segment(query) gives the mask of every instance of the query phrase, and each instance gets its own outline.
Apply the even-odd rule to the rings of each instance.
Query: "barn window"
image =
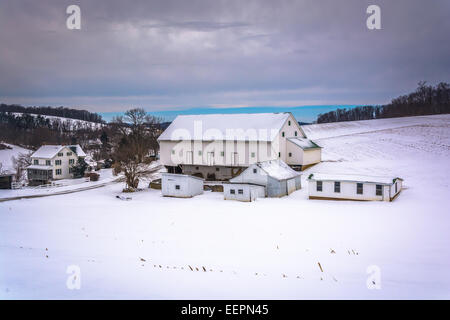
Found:
[[[278,155],[278,157],[281,157],[281,152],[279,152]]]
[[[334,182],[334,192],[336,193],[340,193],[341,186],[340,182]]]
[[[215,167],[217,168],[214,170],[219,171],[220,170],[219,167]]]
[[[198,155],[201,156],[202,155],[202,151],[198,151]]]
[[[289,153],[289,157],[292,157],[292,153]]]
[[[322,192],[323,188],[323,184],[322,181],[317,181],[316,184],[316,189],[318,192]]]
[[[382,194],[382,185],[376,185],[376,194],[377,196],[381,196]]]
[[[357,183],[357,194],[363,194],[363,183]]]
[[[230,189],[230,194],[235,194],[235,190],[234,189]]]
[[[252,152],[251,155],[252,158],[255,158],[255,152]]]
[[[282,137],[285,137],[285,132],[283,131],[282,133]]]
[[[180,190],[180,185],[175,185],[175,189],[178,190]]]
[[[289,127],[291,125],[291,121],[289,119],[288,123]]]
[[[243,189],[238,189],[238,194],[243,194]]]
[[[224,155],[224,151],[221,151],[220,154],[223,158]]]
[[[257,173],[257,169],[255,167],[253,170],[254,175],[255,174]]]
[[[296,130],[294,134],[295,134],[296,137],[297,135],[297,131]]]
[[[172,154],[175,154],[175,150],[173,148],[172,150]]]
[[[195,167],[196,170],[200,170],[199,169],[198,165],[197,167]]]

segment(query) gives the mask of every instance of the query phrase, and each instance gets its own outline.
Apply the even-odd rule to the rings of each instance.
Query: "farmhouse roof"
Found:
[[[357,175],[351,174],[334,174],[312,173],[308,178],[309,180],[322,181],[340,181],[369,183],[386,184],[393,184],[397,180],[404,180],[398,177],[384,176]]]
[[[51,159],[59,152],[65,147],[69,148],[73,151],[79,156],[82,157],[86,156],[86,155],[80,146],[78,144],[76,145],[66,145],[68,146],[60,145],[46,145],[42,146],[36,151],[31,155],[31,157],[38,158]]]
[[[205,141],[222,140],[255,141],[272,141],[279,132],[284,124],[291,115],[288,111],[281,113],[265,113],[243,114],[215,114],[193,115],[179,115],[160,136],[158,140],[167,140],[171,141],[188,140],[201,140]]]

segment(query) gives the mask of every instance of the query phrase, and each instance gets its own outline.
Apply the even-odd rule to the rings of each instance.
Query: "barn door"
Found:
[[[208,152],[207,155],[207,162],[209,166],[215,165],[214,164],[214,152]]]
[[[239,156],[237,152],[234,152],[232,155],[232,162],[234,166],[237,166],[239,163]]]
[[[296,190],[295,185],[295,179],[289,179],[291,180],[287,180],[287,188],[288,194],[289,194]]]
[[[186,164],[193,164],[193,151],[187,151],[186,154]]]

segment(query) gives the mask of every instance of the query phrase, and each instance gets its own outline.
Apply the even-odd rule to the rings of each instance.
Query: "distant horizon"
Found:
[[[172,110],[150,111],[145,111],[150,115],[161,118],[165,122],[171,122],[179,115],[211,114],[254,113],[266,113],[289,112],[293,114],[297,121],[309,123],[316,121],[319,114],[335,110],[339,108],[354,108],[363,105],[344,105],[340,104],[338,105],[310,105],[291,107],[272,107],[268,106],[256,107],[239,107],[219,108],[209,107]],[[102,116],[103,120],[110,122],[114,117],[123,116],[126,110],[122,111],[116,112],[95,112]]]

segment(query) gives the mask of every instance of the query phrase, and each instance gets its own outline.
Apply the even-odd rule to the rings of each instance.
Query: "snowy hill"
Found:
[[[51,122],[56,121],[60,121],[61,123],[65,123],[72,130],[79,128],[86,128],[97,129],[101,129],[105,124],[93,122],[82,120],[62,117],[45,115],[40,115],[28,113],[25,114],[35,117],[40,116],[41,116],[46,119],[49,119]],[[12,114],[16,116],[21,116],[25,113],[13,112],[9,112],[9,114]]]
[[[448,229],[450,225],[450,116],[442,115],[305,126],[307,134],[323,146],[323,162],[303,173],[302,189],[282,198],[264,198],[250,204],[223,200],[223,194],[209,192],[191,199],[164,198],[159,190],[148,189],[134,194],[126,194],[133,199],[125,202],[114,197],[122,191],[123,183],[79,193],[0,203],[0,299],[29,298],[84,298],[217,299],[343,299],[450,298],[450,251],[448,247]],[[392,175],[404,178],[404,189],[394,202],[368,202],[307,200],[307,178],[310,172],[335,173],[361,173],[373,175]],[[80,290],[69,290],[66,286],[68,266],[79,267],[81,282]]]
[[[16,157],[21,153],[26,154],[30,152],[30,150],[29,150],[15,145],[3,143],[2,144],[7,146],[11,148],[11,149],[8,148],[0,150],[0,163],[2,164],[2,168],[3,170],[14,171],[13,167],[12,158],[13,156]]]

